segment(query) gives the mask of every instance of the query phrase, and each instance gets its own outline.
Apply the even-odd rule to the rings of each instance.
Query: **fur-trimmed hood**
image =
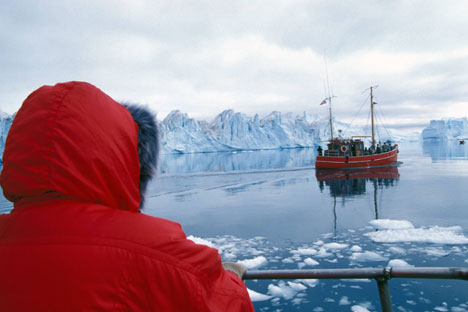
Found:
[[[66,199],[100,204],[123,210],[138,211],[142,206],[145,190],[156,169],[158,153],[158,128],[154,117],[148,110],[130,105],[122,106],[93,85],[83,82],[69,82],[50,86],[44,86],[35,91],[26,99],[18,112],[7,137],[3,160],[3,169],[0,177],[0,181],[5,197],[14,203],[17,210],[27,203],[57,199]]]
[[[141,201],[140,205],[140,209],[142,209],[144,205],[146,192],[148,184],[155,175],[157,170],[160,146],[159,131],[155,115],[146,107],[128,103],[121,103],[128,109],[138,126],[138,153],[140,165],[140,180],[139,185]]]

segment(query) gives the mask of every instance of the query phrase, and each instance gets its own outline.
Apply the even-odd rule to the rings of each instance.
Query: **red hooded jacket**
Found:
[[[139,175],[140,171],[137,149],[137,137],[138,127],[127,109],[90,84],[79,81],[40,87],[27,98],[15,118],[7,139],[3,160],[4,164],[0,179],[5,197],[15,203],[11,214],[0,215],[0,311],[254,311],[244,283],[234,274],[224,270],[217,250],[194,243],[187,239],[179,224],[140,213]]]

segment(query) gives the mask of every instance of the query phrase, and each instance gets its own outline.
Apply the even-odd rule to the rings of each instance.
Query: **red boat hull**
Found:
[[[388,152],[370,155],[362,156],[317,156],[315,166],[317,168],[365,168],[389,165],[397,161],[398,151],[398,146],[396,145],[394,149]]]

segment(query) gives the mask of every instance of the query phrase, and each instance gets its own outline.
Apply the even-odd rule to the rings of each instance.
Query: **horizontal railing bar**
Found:
[[[382,268],[369,268],[325,269],[283,270],[250,270],[245,273],[243,277],[244,280],[266,279],[367,279],[414,278],[443,279],[455,279],[468,280],[468,268],[460,267],[386,267]]]

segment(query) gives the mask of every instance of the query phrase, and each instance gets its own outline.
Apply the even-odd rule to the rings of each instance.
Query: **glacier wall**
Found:
[[[431,120],[429,125],[425,128],[423,130],[421,134],[422,139],[427,140],[445,140],[464,139],[468,139],[468,119],[465,117],[461,118],[447,118],[439,120]]]
[[[261,120],[257,114],[252,118],[241,113],[237,113],[232,110],[227,110],[218,115],[210,122],[193,120],[186,114],[177,110],[171,112],[160,124],[162,147],[165,153],[217,152],[222,151],[278,149],[304,147],[313,147],[317,139],[314,127],[303,118],[277,112],[273,112]]]
[[[4,147],[5,147],[5,143],[7,135],[12,123],[15,113],[14,115],[10,115],[1,111],[0,112],[0,164],[2,163]]]
[[[306,147],[314,147],[327,141],[330,136],[329,119],[325,116],[305,113],[295,116],[290,113],[273,112],[262,119],[257,115],[251,117],[231,110],[227,110],[217,115],[211,122],[203,121],[198,121],[175,109],[160,122],[162,152],[166,154],[172,154],[208,152],[282,149]],[[412,141],[416,139],[435,139],[444,140],[468,138],[468,118],[450,118],[441,120],[432,120],[428,126],[423,130],[422,134],[410,135],[391,129],[377,128],[376,132],[382,142],[390,138],[392,142]],[[370,133],[368,129],[334,120],[334,135],[339,136],[338,130],[342,130],[343,136],[348,137]],[[14,116],[0,111],[0,157],[3,153],[6,137]]]

